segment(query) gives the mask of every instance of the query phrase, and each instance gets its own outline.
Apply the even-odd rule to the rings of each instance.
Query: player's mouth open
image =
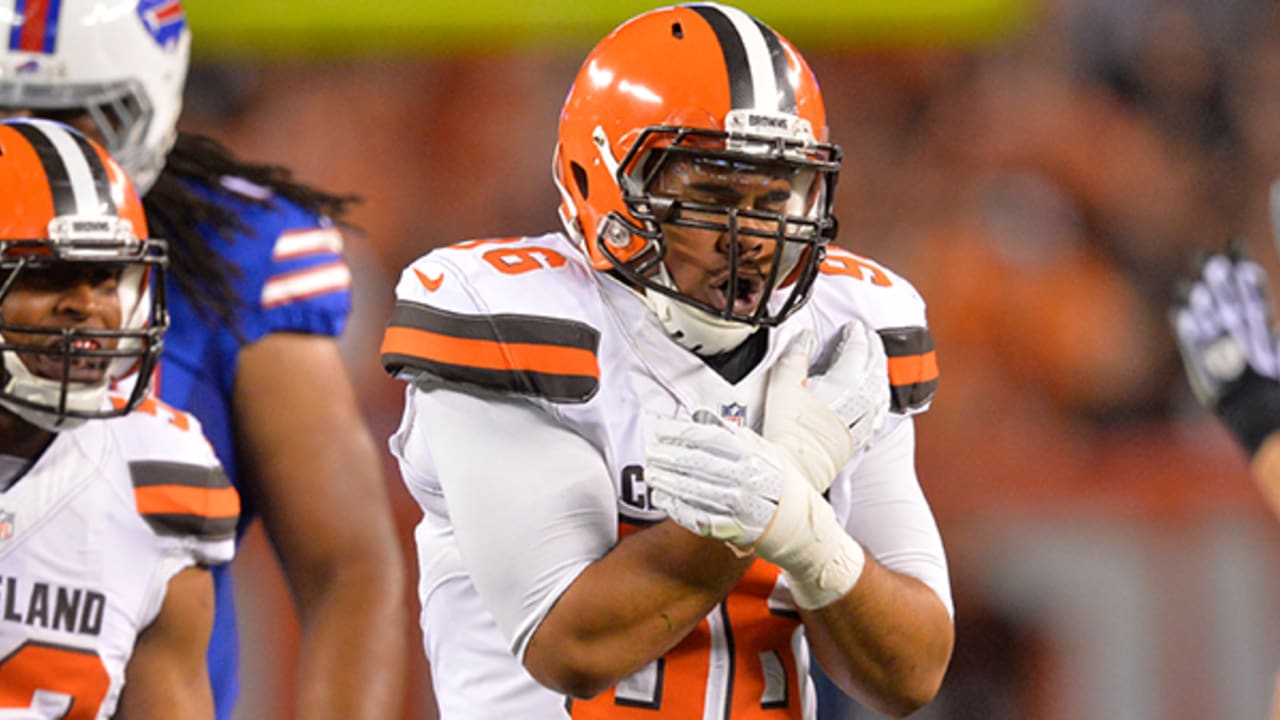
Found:
[[[50,349],[55,352],[47,354],[28,353],[24,355],[24,360],[36,375],[51,379],[59,379],[63,378],[64,358],[63,352],[69,347],[72,354],[68,365],[67,377],[69,381],[91,383],[101,381],[111,358],[78,356],[74,353],[101,350],[101,344],[94,339],[78,338],[67,342],[61,341],[53,344]]]
[[[731,306],[733,313],[741,315],[754,313],[762,297],[763,282],[762,278],[755,276],[739,276],[731,287],[730,277],[711,287],[711,305],[718,308],[725,308]]]

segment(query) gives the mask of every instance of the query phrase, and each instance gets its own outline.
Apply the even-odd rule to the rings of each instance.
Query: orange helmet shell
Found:
[[[12,119],[0,121],[0,213],[0,304],[27,273],[40,273],[61,264],[106,266],[120,271],[115,286],[121,312],[119,328],[82,327],[76,323],[18,326],[0,312],[0,407],[55,433],[91,418],[112,417],[129,412],[144,399],[168,323],[163,269],[168,259],[165,243],[147,237],[145,214],[138,194],[122,167],[93,141],[71,127],[46,120]],[[80,360],[107,364],[101,380],[76,382],[68,372],[57,378],[38,374],[26,365],[22,355],[53,357],[65,367]],[[139,375],[128,398],[120,405],[104,403],[110,382],[132,372]]]
[[[562,194],[561,215],[571,233],[581,237],[595,267],[608,270],[616,263],[598,248],[599,234],[611,212],[635,222],[625,206],[619,184],[618,163],[626,158],[646,127],[675,126],[751,135],[754,123],[786,123],[813,143],[825,143],[828,135],[824,104],[816,78],[805,60],[787,40],[757,20],[736,9],[713,4],[696,4],[663,8],[632,18],[603,39],[586,58],[563,105],[554,170]],[[610,234],[610,250],[616,259],[625,261],[645,250],[643,238]]]
[[[27,121],[18,123],[0,123],[0,195],[6,199],[0,214],[0,240],[24,240],[47,238],[51,222],[55,217],[70,216],[84,217],[105,216],[124,218],[130,222],[137,238],[147,237],[147,227],[142,203],[123,169],[98,145],[77,132],[64,130],[58,124]],[[53,132],[40,132],[39,127],[59,128]]]

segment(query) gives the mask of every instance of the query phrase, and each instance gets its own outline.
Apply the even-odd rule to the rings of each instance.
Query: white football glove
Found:
[[[1266,272],[1255,262],[1244,257],[1234,258],[1218,252],[1209,256],[1203,265],[1200,277],[1185,290],[1185,297],[1175,309],[1173,319],[1180,346],[1189,361],[1188,367],[1193,388],[1201,401],[1211,407],[1221,396],[1222,384],[1235,380],[1249,365],[1260,375],[1274,379],[1280,377],[1275,339],[1271,330],[1271,313]]]
[[[709,411],[698,410],[692,422],[672,419],[660,421],[654,441],[646,449],[646,481],[652,490],[651,501],[677,523],[696,534],[722,540],[741,553],[753,552],[784,569],[797,604],[806,610],[825,606],[845,595],[857,582],[865,563],[865,552],[837,521],[834,512],[791,458],[789,452],[750,430],[726,424]]]
[[[750,549],[766,531],[777,509],[788,475],[799,475],[793,468],[788,474],[786,454],[751,431],[736,432],[708,411],[698,410],[692,421],[665,419],[659,420],[654,441],[646,449],[645,479],[652,491],[652,503],[682,526],[699,535],[716,538],[742,549]]]
[[[856,320],[843,326],[830,366],[824,373],[809,377],[810,361],[817,343],[808,329],[793,338],[770,372],[767,386],[763,436],[789,451],[812,488],[824,493],[839,472],[883,427],[891,403],[885,351],[879,335]]]
[[[1204,263],[1199,278],[1184,289],[1181,300],[1171,308],[1170,315],[1190,384],[1200,404],[1219,415],[1251,453],[1256,452],[1263,440],[1280,426],[1280,349],[1273,329],[1267,275],[1261,266],[1236,251],[1211,255]]]

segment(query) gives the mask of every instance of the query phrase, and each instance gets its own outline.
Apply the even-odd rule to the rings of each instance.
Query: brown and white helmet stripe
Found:
[[[53,122],[34,120],[10,126],[29,143],[39,159],[47,177],[54,207],[54,216],[75,215],[95,216],[116,214],[117,208],[112,196],[107,170],[98,152],[81,135]]]
[[[787,79],[788,65],[784,47],[774,31],[740,10],[720,5],[687,5],[710,25],[718,40],[723,53],[730,84],[731,108],[736,109],[753,109],[791,113],[796,113],[796,100],[794,84]]]

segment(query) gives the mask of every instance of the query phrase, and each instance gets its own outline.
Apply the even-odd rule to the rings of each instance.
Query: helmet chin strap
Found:
[[[15,353],[5,352],[4,357],[4,370],[6,378],[0,398],[0,405],[24,420],[42,429],[53,432],[60,432],[73,429],[85,423],[85,418],[59,414],[51,410],[32,407],[12,400],[16,398],[35,403],[47,408],[57,408],[62,392],[62,382],[34,376]],[[66,395],[66,407],[67,411],[90,412],[100,409],[108,391],[108,384],[105,380],[88,387],[74,388],[68,387]]]
[[[745,323],[718,318],[702,310],[663,294],[646,290],[643,294],[646,303],[670,337],[683,347],[697,354],[705,356],[718,354],[736,348],[756,331],[755,327]],[[658,275],[654,278],[656,282],[673,290],[677,290],[664,264],[660,264]]]
[[[65,432],[79,427],[86,422],[87,418],[67,416],[60,417],[54,413],[25,406],[0,398],[0,406],[34,426],[50,432]]]

